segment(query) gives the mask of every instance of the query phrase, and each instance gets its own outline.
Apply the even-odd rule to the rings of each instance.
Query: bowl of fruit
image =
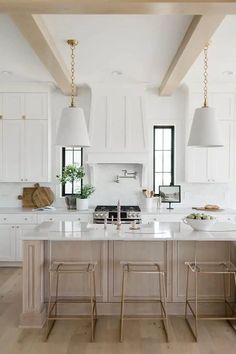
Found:
[[[206,213],[193,213],[191,214],[190,214],[186,217],[183,220],[184,223],[192,227],[194,230],[199,231],[207,231],[211,229],[212,225],[216,222],[216,218],[213,217],[213,216],[205,214]]]

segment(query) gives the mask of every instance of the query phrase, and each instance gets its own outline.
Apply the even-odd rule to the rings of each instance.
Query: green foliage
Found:
[[[72,183],[80,180],[85,176],[85,172],[83,167],[75,164],[73,165],[67,165],[63,170],[61,175],[58,175],[56,176],[62,184],[66,184],[68,182]]]
[[[78,198],[82,199],[86,199],[90,197],[94,192],[95,191],[95,187],[91,185],[87,184],[83,186],[81,190],[77,195]]]

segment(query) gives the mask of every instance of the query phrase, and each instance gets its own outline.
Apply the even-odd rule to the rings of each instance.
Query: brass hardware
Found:
[[[97,262],[57,262],[53,262],[49,271],[50,273],[49,296],[48,311],[47,320],[47,324],[45,336],[45,342],[49,336],[54,325],[56,320],[71,320],[90,319],[91,323],[91,341],[93,341],[95,333],[97,317],[96,291],[95,270]],[[68,299],[64,298],[59,299],[59,274],[87,274],[88,278],[88,282],[90,290],[90,294],[87,298],[79,299],[77,297],[73,299],[72,298]],[[81,316],[75,315],[67,315],[63,316],[57,314],[57,310],[58,304],[62,304],[71,303],[69,304],[78,303],[86,303],[90,304],[90,315]],[[53,292],[53,283],[55,287],[55,296],[54,301],[52,296]]]
[[[75,68],[74,70],[75,64],[75,56],[74,52],[75,48],[78,44],[78,41],[74,39],[68,39],[67,42],[71,49],[71,103],[70,107],[75,107],[74,103],[75,89],[75,82],[74,84],[75,76]]]
[[[22,115],[22,119],[26,119],[26,115]]]
[[[0,119],[3,119],[3,115],[0,115]]]
[[[160,320],[163,322],[163,327],[166,337],[167,343],[169,340],[168,322],[167,307],[167,300],[165,280],[165,274],[160,268],[159,264],[155,262],[121,262],[123,270],[122,281],[121,304],[120,323],[120,342],[124,341],[123,340],[124,320],[147,319],[151,319]],[[130,273],[139,274],[153,274],[158,276],[159,288],[159,293],[160,299],[140,300],[125,299],[125,292],[127,287],[128,281],[128,277]],[[153,303],[160,304],[161,314],[158,316],[125,316],[124,311],[125,303],[138,303]]]

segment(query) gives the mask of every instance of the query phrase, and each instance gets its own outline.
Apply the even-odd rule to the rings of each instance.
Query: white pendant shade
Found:
[[[57,134],[56,145],[72,147],[72,146],[77,147],[89,147],[90,144],[87,127],[85,119],[83,110],[78,107],[67,107],[62,110],[61,117]]]
[[[189,139],[188,146],[205,147],[222,147],[223,145],[220,135],[219,129],[218,127],[218,123],[215,117],[214,109],[209,107],[203,107],[201,108],[197,108],[195,111]]]

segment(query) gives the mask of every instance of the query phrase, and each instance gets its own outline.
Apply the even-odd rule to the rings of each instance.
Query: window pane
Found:
[[[65,155],[65,166],[72,164],[73,164],[73,154],[71,150],[66,150]]]
[[[165,173],[163,174],[164,178],[164,185],[170,185],[171,183],[171,173]]]
[[[77,164],[80,166],[81,166],[82,160],[82,149],[80,148],[75,148],[67,147],[62,150],[63,155],[63,159],[61,160],[65,163],[64,164],[62,167],[62,169],[66,166],[72,164]],[[66,183],[62,189],[62,195],[65,195],[75,193],[80,191],[81,187],[81,181],[74,183],[74,185],[73,185],[70,183]]]
[[[154,177],[155,193],[159,192],[158,185],[169,185],[174,182],[174,174],[172,161],[173,151],[173,142],[174,126],[155,126],[154,129],[155,138],[154,155],[154,167],[153,165],[154,173]]]
[[[171,129],[163,129],[164,131],[164,150],[171,150]]]
[[[163,130],[161,129],[155,129],[155,150],[162,150],[163,148]]]
[[[171,151],[164,151],[164,172],[171,172]]]
[[[155,173],[155,191],[153,192],[158,193],[159,193],[159,185],[162,185],[163,184],[162,177],[162,173]]]
[[[163,170],[163,152],[161,151],[156,151],[155,156],[155,172],[162,172]]]

